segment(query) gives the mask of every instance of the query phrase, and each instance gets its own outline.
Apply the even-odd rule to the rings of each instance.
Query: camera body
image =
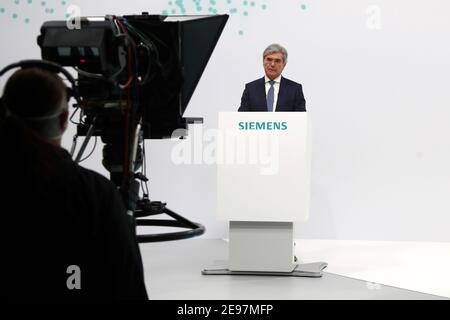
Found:
[[[75,68],[76,74],[76,88],[79,98],[75,106],[81,112],[77,127],[77,136],[87,136],[79,154],[83,152],[91,136],[100,136],[105,145],[103,149],[103,165],[111,173],[111,179],[121,190],[127,208],[134,213],[139,190],[139,180],[146,181],[145,175],[136,172],[142,166],[145,155],[141,146],[144,139],[162,139],[176,137],[187,133],[188,123],[203,123],[203,118],[183,118],[185,110],[227,21],[229,15],[199,16],[167,16],[143,14],[116,17],[111,15],[100,18],[80,18],[79,28],[70,28],[65,21],[48,21],[43,24],[37,40],[43,59],[57,63],[62,66]]]
[[[38,40],[43,59],[76,68],[77,72],[78,91],[83,100],[82,111],[83,119],[78,126],[78,135],[85,135],[93,119],[98,119],[94,135],[100,135],[106,144],[112,139],[109,131],[120,131],[127,108],[131,108],[136,118],[142,119],[143,136],[147,139],[158,139],[171,137],[172,132],[180,128],[186,128],[189,121],[184,120],[182,116],[187,104],[182,105],[182,99],[184,78],[180,48],[181,28],[178,22],[165,22],[165,16],[144,15],[119,17],[107,16],[102,20],[85,18],[81,19],[80,29],[68,29],[65,21],[51,21],[43,23]]]

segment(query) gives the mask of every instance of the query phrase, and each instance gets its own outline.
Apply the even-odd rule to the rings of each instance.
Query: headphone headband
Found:
[[[12,69],[17,68],[25,69],[30,68],[38,68],[43,69],[49,71],[53,73],[62,73],[65,77],[71,84],[72,88],[71,87],[71,92],[76,100],[78,104],[81,104],[81,100],[78,94],[78,92],[75,79],[67,70],[60,65],[54,62],[46,60],[41,60],[32,59],[28,60],[22,60],[18,62],[9,65],[4,68],[0,71],[0,77],[7,72]]]

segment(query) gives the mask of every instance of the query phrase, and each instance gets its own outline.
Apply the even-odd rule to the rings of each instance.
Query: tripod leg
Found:
[[[174,212],[166,207],[163,211],[166,214],[170,216],[184,225],[188,228],[197,229],[198,227],[198,225],[183,217]]]

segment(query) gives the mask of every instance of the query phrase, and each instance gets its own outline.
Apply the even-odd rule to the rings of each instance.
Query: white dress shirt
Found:
[[[275,82],[273,86],[274,86],[274,97],[273,112],[277,111],[276,110],[277,103],[279,90],[281,78],[281,75],[274,79]],[[267,99],[267,95],[270,88],[270,82],[269,84],[270,79],[265,74],[265,89],[266,97]]]

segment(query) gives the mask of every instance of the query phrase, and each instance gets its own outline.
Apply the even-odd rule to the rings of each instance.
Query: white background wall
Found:
[[[217,127],[217,112],[237,110],[244,84],[263,75],[261,55],[265,47],[272,42],[282,43],[289,50],[289,60],[284,75],[303,84],[307,104],[313,123],[312,199],[310,221],[297,226],[297,237],[308,238],[434,241],[450,241],[450,89],[450,46],[448,41],[450,2],[443,0],[420,1],[416,0],[323,0],[243,1],[232,0],[200,1],[202,8],[197,10],[194,1],[45,1],[0,1],[1,66],[26,58],[40,58],[36,38],[42,21],[65,18],[66,8],[72,4],[79,5],[82,15],[128,14],[146,11],[158,14],[166,10],[170,13],[181,14],[179,4],[185,4],[186,14],[206,14],[213,10],[228,14],[234,7],[238,11],[232,14],[186,112],[186,116],[200,116],[205,118],[204,130]],[[217,221],[215,215],[215,165],[174,165],[171,161],[171,148],[179,142],[166,140],[146,142],[151,193],[151,199],[167,201],[170,208],[188,218],[206,225],[208,238],[227,237],[226,222]],[[101,164],[101,146],[83,165],[107,175]],[[64,141],[64,146],[70,148],[72,126]]]

